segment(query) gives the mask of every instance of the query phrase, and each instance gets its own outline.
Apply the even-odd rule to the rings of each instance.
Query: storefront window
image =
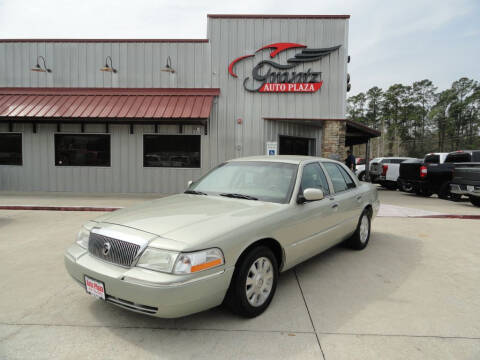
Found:
[[[144,167],[165,167],[188,168],[200,168],[201,137],[198,135],[144,135]]]
[[[22,165],[22,134],[16,133],[2,133],[0,136],[0,165]]]
[[[56,166],[110,166],[110,135],[88,134],[55,134],[55,162]]]

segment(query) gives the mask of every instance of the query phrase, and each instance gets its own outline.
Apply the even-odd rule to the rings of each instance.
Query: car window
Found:
[[[311,163],[304,166],[302,175],[301,184],[301,191],[302,191],[308,188],[312,188],[321,189],[325,195],[329,195],[330,193],[327,179],[322,169],[318,163]]]
[[[429,155],[425,156],[425,158],[424,162],[427,163],[440,163],[440,155],[431,154],[433,155]]]
[[[337,164],[329,162],[324,162],[323,164],[333,184],[334,189],[335,193],[338,193],[347,190],[348,188],[346,181],[341,171],[339,166],[337,166]]]
[[[446,163],[465,162],[471,162],[471,157],[470,153],[462,152],[457,152],[455,153],[451,153],[448,155],[447,156],[445,161]]]
[[[349,189],[354,188],[356,187],[355,183],[351,177],[347,172],[347,171],[337,164],[336,166],[340,169],[340,171],[342,174],[347,185],[348,190]]]

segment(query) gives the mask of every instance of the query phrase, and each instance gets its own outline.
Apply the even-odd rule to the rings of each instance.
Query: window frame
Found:
[[[13,131],[12,132],[6,131],[2,131],[4,132],[0,132],[0,135],[4,134],[11,135],[20,135],[21,143],[21,163],[19,164],[1,164],[0,162],[0,166],[14,166],[18,167],[20,166],[24,166],[24,157],[23,159],[24,151],[24,143],[23,138],[24,140],[24,134],[23,132]]]
[[[358,184],[353,177],[349,176],[355,185],[355,187],[349,188],[347,187],[346,189],[339,192],[336,192],[331,177],[326,168],[324,165],[327,163],[335,165],[343,168],[343,165],[339,163],[331,161],[322,161],[321,164],[322,164],[329,181],[330,181],[332,190],[334,191],[330,195],[335,195],[343,193],[354,190],[358,188]],[[341,174],[343,178],[343,173],[339,170]],[[347,185],[345,178],[344,180],[346,185]],[[348,173],[344,167],[344,170]]]
[[[150,133],[142,133],[142,155],[141,160],[143,169],[178,169],[193,170],[202,169],[203,154],[202,147],[203,139],[202,141],[203,136],[200,134],[190,134],[176,133],[172,134],[166,133],[154,133],[148,132]],[[144,162],[145,154],[145,136],[152,136],[150,135],[157,136],[198,136],[200,139],[200,163],[199,167],[174,167],[168,166],[170,167],[154,166],[145,166],[145,160]]]
[[[298,181],[299,182],[297,195],[297,199],[299,198],[298,197],[303,195],[304,188],[303,190],[302,185],[302,184],[304,173],[304,169],[309,165],[313,164],[317,164],[323,173],[327,182],[329,193],[330,194],[324,194],[324,198],[329,197],[333,195],[334,194],[333,187],[333,186],[329,177],[324,168],[319,161],[313,161],[303,164],[303,165],[300,170],[300,177]]]
[[[340,169],[340,171],[345,180],[347,185],[347,189],[344,191],[355,189],[357,186],[357,184],[353,178],[348,173],[343,167],[338,164],[336,164]],[[348,177],[354,185],[354,187],[348,187],[347,179],[345,179],[345,175],[348,176]],[[343,173],[342,171],[343,169]]]
[[[108,169],[112,168],[112,138],[111,133],[85,132],[81,133],[75,132],[54,132],[53,143],[53,158],[54,166],[60,168],[95,168],[102,169],[100,168]],[[100,135],[109,137],[109,166],[103,165],[58,165],[56,159],[56,145],[55,140],[57,135],[67,135],[65,136],[74,135]]]

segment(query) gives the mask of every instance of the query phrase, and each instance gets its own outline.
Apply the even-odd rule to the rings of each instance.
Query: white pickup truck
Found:
[[[370,178],[372,183],[377,183],[391,190],[396,190],[398,186],[397,181],[399,176],[400,164],[406,160],[413,159],[409,157],[380,157],[372,160],[370,164]]]

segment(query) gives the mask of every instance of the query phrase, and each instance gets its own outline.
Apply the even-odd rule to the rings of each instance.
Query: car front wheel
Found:
[[[248,318],[252,318],[257,316],[264,312],[269,305],[274,295],[276,289],[278,276],[278,264],[274,254],[268,247],[262,246],[254,248],[239,260],[228,291],[226,297],[226,304],[234,313]]]
[[[480,197],[472,196],[470,196],[470,200],[473,205],[477,207],[480,207]]]

